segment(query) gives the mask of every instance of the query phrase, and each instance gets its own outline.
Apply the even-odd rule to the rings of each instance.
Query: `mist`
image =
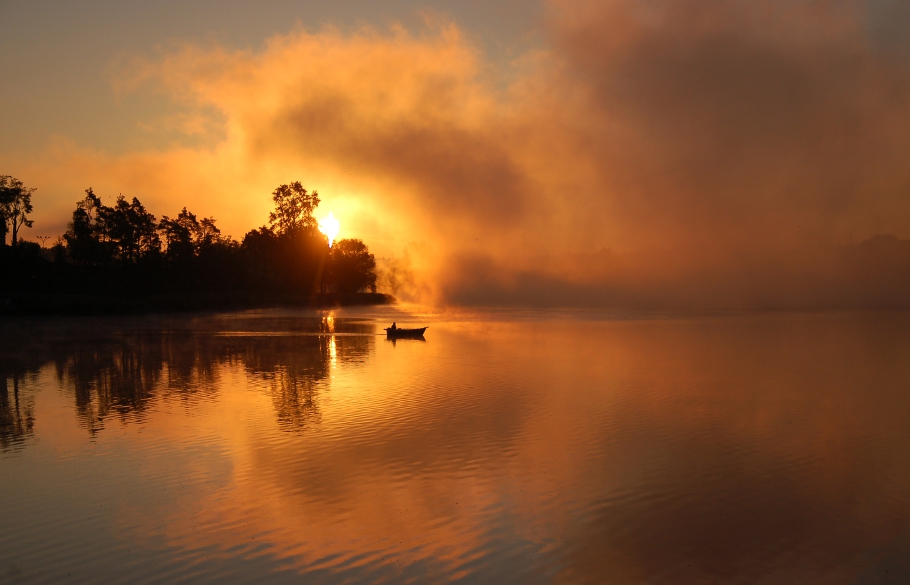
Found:
[[[332,210],[342,223],[342,237],[360,237],[396,273],[384,277],[401,299],[435,304],[586,306],[687,309],[880,308],[910,306],[910,148],[910,62],[899,24],[907,17],[878,2],[761,0],[753,2],[677,0],[588,2],[580,0],[547,2],[542,23],[544,44],[508,62],[490,60],[458,23],[436,18],[416,32],[401,28],[293,29],[256,50],[186,44],[122,60],[111,69],[117,93],[159,92],[181,108],[181,115],[143,121],[144,127],[204,136],[203,145],[106,153],[60,138],[40,156],[0,157],[6,168],[39,190],[37,220],[60,231],[82,189],[139,197],[158,215],[175,212],[177,202],[194,201],[190,210],[219,218],[221,229],[237,237],[265,221],[271,188],[294,179],[322,195],[321,214]]]

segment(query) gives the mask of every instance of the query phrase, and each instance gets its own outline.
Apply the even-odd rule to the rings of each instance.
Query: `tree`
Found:
[[[171,258],[185,258],[194,256],[194,236],[199,230],[199,224],[194,213],[189,212],[185,206],[174,220],[164,215],[158,225],[158,229],[165,241],[167,256]]]
[[[8,207],[12,201],[13,192],[8,188],[8,184],[12,177],[4,175],[0,177],[0,246],[6,247],[6,237],[9,227]]]
[[[160,251],[160,241],[157,230],[158,224],[154,215],[148,212],[137,198],[132,198],[131,202],[127,202],[121,194],[113,207],[102,206],[99,210],[99,218],[106,237],[113,244],[114,252],[121,261],[127,264],[132,264],[142,257]]]
[[[84,199],[78,201],[67,230],[63,238],[72,260],[76,263],[82,265],[94,265],[103,263],[108,255],[105,249],[107,243],[102,240],[105,236],[103,227],[98,220],[103,206],[100,199],[94,193],[91,187],[85,190],[86,195]]]
[[[331,249],[328,268],[328,279],[330,283],[335,285],[337,292],[352,293],[367,289],[375,293],[377,277],[375,270],[376,266],[375,257],[369,252],[368,248],[361,240],[353,239],[344,239],[335,243]]]
[[[317,190],[310,193],[297,181],[288,185],[281,185],[273,191],[272,198],[275,204],[275,211],[270,213],[269,217],[270,227],[279,235],[291,234],[298,231],[311,231],[316,229],[317,223],[312,214],[320,202]]]
[[[19,230],[23,227],[31,228],[34,222],[27,217],[33,210],[31,195],[37,190],[33,188],[28,188],[24,186],[23,182],[8,175],[2,175],[0,179],[0,227],[0,233],[4,246],[7,230],[12,233],[12,245],[16,247],[19,237]]]
[[[222,242],[221,233],[220,229],[215,226],[216,221],[212,216],[199,221],[196,233],[196,246],[200,250]]]
[[[220,229],[215,226],[216,220],[212,217],[197,220],[197,216],[189,211],[185,206],[174,220],[164,215],[158,225],[158,231],[163,236],[166,249],[167,256],[173,258],[187,258],[199,253],[203,250],[222,242]]]

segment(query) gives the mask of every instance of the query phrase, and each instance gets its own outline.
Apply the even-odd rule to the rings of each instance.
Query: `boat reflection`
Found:
[[[413,342],[426,343],[427,341],[423,335],[417,336],[400,336],[394,337],[386,336],[386,342],[390,342],[394,348],[398,342],[408,343]]]

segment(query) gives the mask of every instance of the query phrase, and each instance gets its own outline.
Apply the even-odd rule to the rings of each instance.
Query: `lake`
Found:
[[[210,315],[14,319],[0,324],[0,432],[0,583],[647,583],[774,583],[877,584],[910,582],[910,315],[902,313],[752,314],[687,316],[618,314],[577,311],[435,311],[412,307],[375,307],[329,311],[279,310]],[[424,340],[387,340],[381,330],[395,320],[399,326],[430,325]]]

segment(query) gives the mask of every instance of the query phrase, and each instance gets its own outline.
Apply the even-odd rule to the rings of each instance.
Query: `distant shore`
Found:
[[[58,294],[14,294],[0,295],[0,315],[109,315],[168,313],[211,311],[233,311],[266,308],[290,307],[299,308],[319,308],[341,306],[394,304],[394,296],[378,293],[335,293],[300,295],[276,294],[238,291],[234,292],[189,294],[183,293],[140,296]]]

